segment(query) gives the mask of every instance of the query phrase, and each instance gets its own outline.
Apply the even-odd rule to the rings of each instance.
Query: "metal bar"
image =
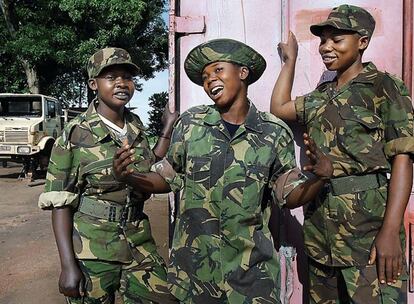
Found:
[[[177,40],[178,38],[175,29],[176,29],[175,18],[179,9],[180,0],[169,0],[169,62],[169,87],[168,91],[169,101],[169,107],[170,111],[180,111],[180,107],[179,94],[178,90],[179,88],[179,63],[179,48],[177,44]],[[176,214],[179,201],[179,194],[171,192],[168,194],[169,212],[169,241],[168,239],[169,249],[172,245],[173,234]]]
[[[414,263],[413,258],[414,258],[413,253],[414,255],[413,241],[414,225],[410,223],[409,222],[408,235],[409,253],[408,251],[409,257],[409,281],[408,288],[410,293],[414,292],[414,282],[412,274],[413,274]]]
[[[169,37],[168,41],[169,45],[168,51],[169,71],[169,82],[168,87],[169,105],[170,111],[175,111],[176,107],[176,100],[175,89],[176,81],[175,77],[176,63],[175,55],[176,57],[176,41],[175,30],[176,0],[169,0]]]
[[[281,40],[283,41],[287,41],[288,36],[290,29],[290,17],[289,12],[290,14],[289,5],[289,0],[281,0],[281,24],[280,22],[281,30]]]
[[[411,95],[412,95],[412,81],[413,77],[412,73],[413,55],[413,4],[412,0],[403,0],[403,53],[402,76],[405,83]],[[409,227],[408,232],[409,236],[408,249],[409,277],[408,288],[410,293],[414,293],[414,245],[413,241],[414,227],[413,223],[409,223]]]
[[[412,76],[413,53],[413,0],[404,0],[403,3],[403,67],[402,76],[405,83],[408,88],[411,95],[412,93],[412,80],[413,74]]]

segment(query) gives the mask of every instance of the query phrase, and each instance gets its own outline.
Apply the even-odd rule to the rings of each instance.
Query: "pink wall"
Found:
[[[181,112],[194,105],[212,103],[201,88],[190,82],[183,69],[183,62],[187,54],[194,46],[211,39],[228,37],[242,41],[259,51],[267,60],[267,68],[261,80],[249,87],[249,96],[259,109],[268,111],[271,93],[276,78],[280,70],[281,65],[277,50],[277,43],[286,37],[289,29],[296,34],[299,44],[299,53],[294,86],[292,96],[301,95],[314,89],[325,69],[318,53],[319,39],[310,33],[309,25],[325,19],[331,8],[344,3],[343,1],[310,0],[199,0],[169,0],[172,4],[176,3],[178,8],[175,14],[184,18],[176,20],[176,31],[180,32],[175,35],[177,46],[176,53],[171,56],[176,67],[171,74],[171,83],[177,82],[176,90],[171,84],[170,88],[176,93],[176,101],[180,108]],[[346,3],[364,7],[373,14],[377,22],[374,36],[364,57],[366,61],[373,61],[378,68],[402,77],[403,33],[403,0],[392,1],[382,0],[346,1]],[[285,229],[280,232],[280,239],[297,251],[293,264],[295,274],[293,280],[293,293],[289,303],[302,303],[302,291],[307,277],[306,262],[301,243],[301,224],[303,220],[303,213],[300,208],[287,214],[275,214],[274,230],[279,231],[279,220],[283,221]],[[414,222],[414,198],[412,198],[406,217]],[[296,146],[299,162],[301,157],[300,147]],[[200,19],[205,25],[200,31]],[[410,303],[414,303],[414,296],[410,295]],[[174,20],[169,27],[174,28]]]
[[[197,45],[208,40],[220,37],[222,38],[227,37],[243,41],[248,44],[253,46],[267,59],[268,67],[260,81],[249,88],[249,95],[261,109],[269,109],[269,98],[271,90],[270,84],[274,81],[275,74],[280,68],[280,62],[276,53],[276,44],[280,39],[281,34],[279,25],[281,18],[281,8],[278,2],[265,0],[253,1],[227,0],[198,0],[196,6],[194,1],[180,1],[180,16],[205,16],[206,29],[204,34],[185,35],[179,39],[180,55],[180,105],[182,110],[198,104],[211,102],[202,89],[189,81],[183,69],[183,61],[190,50]],[[257,14],[259,9],[264,12],[265,18]]]

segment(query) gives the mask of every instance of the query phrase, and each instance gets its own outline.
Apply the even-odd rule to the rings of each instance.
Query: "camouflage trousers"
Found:
[[[361,304],[398,304],[407,303],[407,282],[404,275],[404,280],[399,280],[394,284],[390,285],[384,284],[379,284],[375,265],[343,267],[331,267],[320,264],[309,258],[310,298],[310,303],[327,304],[346,304],[350,303]]]
[[[80,267],[86,279],[86,288],[87,296],[80,298],[66,298],[68,304],[111,304],[115,303],[115,292],[118,291],[123,300],[123,304],[148,304],[156,303],[163,304],[178,303],[174,297],[169,292],[167,286],[167,280],[165,265],[162,259],[157,253],[154,253],[138,263],[136,260],[129,264],[96,260],[79,260]]]

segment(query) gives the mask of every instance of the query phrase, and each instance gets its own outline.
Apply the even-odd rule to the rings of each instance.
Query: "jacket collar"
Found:
[[[96,143],[100,142],[108,136],[110,136],[110,132],[106,125],[100,118],[96,110],[99,101],[96,97],[90,104],[87,110],[84,115],[84,118],[88,125],[90,130],[94,134],[95,142]],[[126,107],[124,111],[125,118],[125,122],[127,125],[127,132],[128,144],[132,144],[135,140],[140,132],[145,130],[144,126],[138,117],[133,115]]]
[[[253,103],[249,99],[249,108],[244,124],[243,124],[245,128],[260,133],[262,132],[262,122],[258,111]],[[209,125],[220,126],[218,125],[223,125],[222,120],[220,113],[215,106],[210,106],[212,107],[208,107],[206,114],[204,118],[204,122]]]
[[[355,78],[351,80],[351,83],[365,83],[374,84],[375,79],[378,75],[378,71],[376,67],[372,62],[368,62],[363,64],[364,67],[362,71]]]
[[[346,85],[342,88],[347,88],[354,83],[359,83],[374,84],[376,78],[378,74],[378,71],[375,65],[371,62],[365,62],[367,63],[363,63],[363,70],[354,78]],[[317,88],[321,91],[326,91],[329,87],[330,86],[335,84],[336,82],[336,76],[332,81],[326,82],[321,83]],[[343,92],[343,89],[339,90]]]

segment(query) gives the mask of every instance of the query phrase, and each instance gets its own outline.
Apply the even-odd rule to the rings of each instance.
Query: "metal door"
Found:
[[[292,97],[304,94],[314,89],[325,70],[318,52],[319,38],[312,35],[309,30],[309,25],[324,20],[334,6],[341,5],[344,1],[305,0],[170,0],[170,103],[172,107],[177,106],[181,112],[195,105],[212,103],[201,87],[194,84],[186,77],[183,67],[183,61],[190,50],[197,45],[208,40],[218,38],[233,38],[244,42],[259,51],[267,60],[267,69],[259,81],[249,87],[248,96],[260,110],[269,110],[271,92],[280,69],[281,64],[277,51],[277,43],[286,38],[289,30],[296,34],[300,46]],[[364,7],[373,14],[377,24],[370,46],[364,55],[364,61],[373,61],[378,68],[405,78],[411,86],[412,76],[411,60],[412,56],[412,0],[387,1],[383,0],[346,1],[347,3]],[[282,267],[282,298],[290,299],[290,303],[299,303],[306,302],[306,258],[303,252],[301,233],[301,225],[303,221],[302,208],[273,215],[275,242],[282,241],[281,259]],[[412,199],[406,217],[406,225],[410,218],[414,224],[414,199]],[[301,159],[300,140],[298,140],[297,153],[299,163]],[[292,124],[296,134],[300,136],[301,130]],[[414,303],[414,296],[410,302]],[[283,221],[283,226],[278,221]],[[405,25],[403,15],[406,19]]]

